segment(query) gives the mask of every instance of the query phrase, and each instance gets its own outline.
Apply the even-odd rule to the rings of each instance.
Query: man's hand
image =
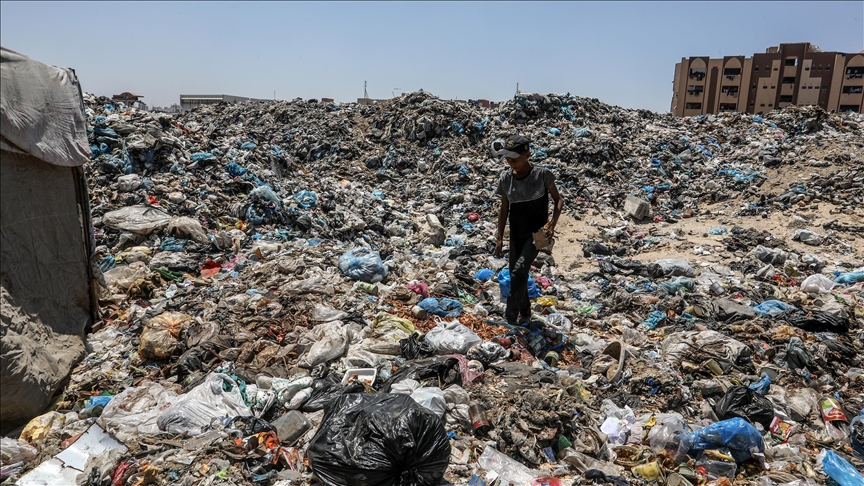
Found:
[[[503,240],[501,239],[497,239],[495,245],[494,256],[498,258],[501,258],[503,254]]]

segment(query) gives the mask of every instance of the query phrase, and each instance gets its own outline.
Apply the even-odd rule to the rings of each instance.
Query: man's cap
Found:
[[[530,139],[520,135],[512,135],[504,141],[497,141],[493,142],[492,149],[494,155],[499,159],[503,157],[514,159],[519,157],[529,150]]]

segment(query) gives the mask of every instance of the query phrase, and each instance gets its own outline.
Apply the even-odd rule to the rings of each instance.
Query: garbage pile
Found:
[[[861,484],[864,464],[864,204],[864,118],[856,113],[828,114],[817,108],[792,108],[762,116],[734,113],[687,118],[623,109],[572,95],[521,94],[492,110],[419,92],[370,106],[303,100],[210,105],[176,115],[154,114],[85,94],[92,158],[87,168],[99,267],[103,274],[102,318],[88,334],[89,352],[49,411],[3,439],[2,476],[8,484],[175,485],[261,484],[546,485],[596,483],[696,486],[700,484]],[[533,139],[532,162],[553,170],[565,203],[558,245],[535,262],[529,286],[532,320],[513,327],[502,318],[509,282],[506,259],[492,257],[498,202],[492,191],[503,166],[488,154],[491,141],[519,132]],[[762,225],[782,220],[784,235]]]

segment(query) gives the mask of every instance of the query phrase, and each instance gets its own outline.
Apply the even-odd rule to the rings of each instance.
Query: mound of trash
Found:
[[[494,110],[418,92],[369,106],[302,100],[209,105],[176,115],[148,113],[85,94],[91,160],[86,167],[102,282],[101,317],[88,335],[89,351],[49,410],[3,439],[2,477],[11,484],[242,484],[545,485],[597,483],[683,485],[744,483],[861,485],[864,455],[864,116],[798,106],[760,116],[732,113],[686,118],[609,106],[597,100],[567,95],[518,94]],[[532,139],[532,163],[552,170],[566,206],[554,251],[539,257],[531,271],[532,320],[509,326],[503,316],[509,281],[506,260],[493,257],[498,206],[494,188],[505,165],[491,157],[490,144],[516,132]]]

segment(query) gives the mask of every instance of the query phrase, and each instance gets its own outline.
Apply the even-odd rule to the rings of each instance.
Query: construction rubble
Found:
[[[144,112],[85,93],[91,160],[86,167],[102,282],[101,316],[88,335],[88,352],[46,412],[2,439],[2,484],[157,485],[554,485],[593,484],[683,486],[864,484],[864,189],[864,115],[827,113],[815,107],[790,108],[760,116],[732,113],[686,118],[609,106],[593,98],[522,93],[493,110],[417,92],[368,106],[303,100],[210,105],[175,115]],[[491,157],[490,144],[516,132],[532,139],[532,163],[552,170],[565,203],[553,252],[539,256],[531,273],[532,321],[514,327],[505,323],[503,295],[510,291],[506,260],[493,257],[499,201],[493,190],[505,165]]]

